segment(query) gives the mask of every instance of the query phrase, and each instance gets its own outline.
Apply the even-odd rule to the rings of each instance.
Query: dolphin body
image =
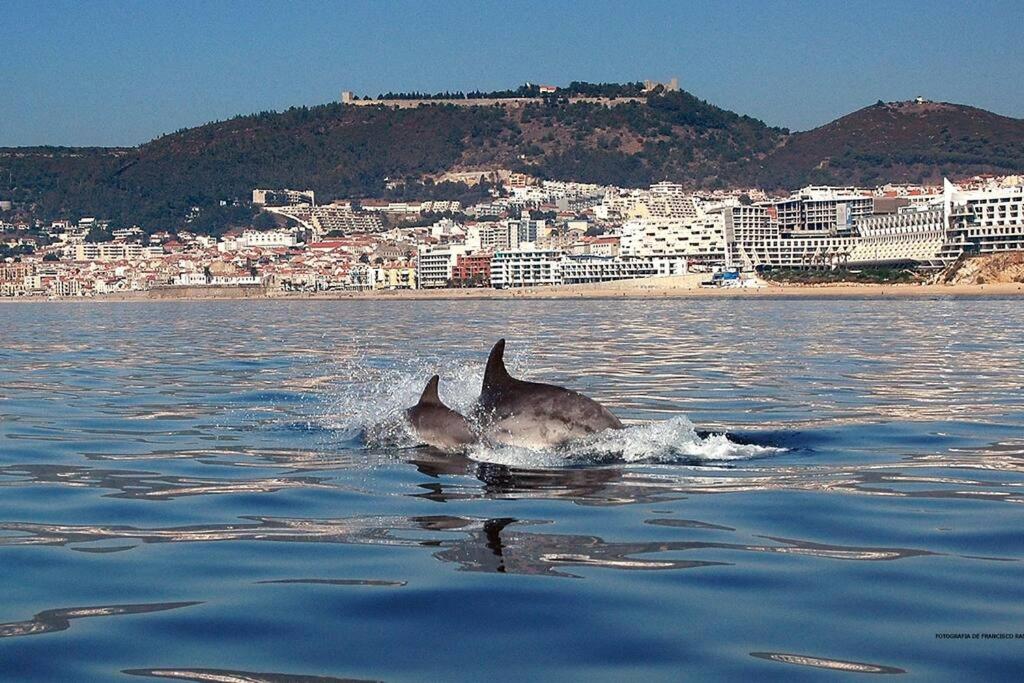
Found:
[[[481,425],[484,438],[501,444],[537,448],[553,447],[608,429],[623,429],[621,421],[599,403],[577,392],[554,385],[519,380],[510,376],[503,362],[505,339],[500,339],[491,350],[487,363],[481,392],[476,409],[476,416]]]
[[[444,450],[456,450],[475,443],[477,439],[468,420],[462,415],[446,406],[440,399],[438,393],[439,376],[434,374],[428,382],[417,404],[405,410],[405,417],[417,437],[425,444]]]

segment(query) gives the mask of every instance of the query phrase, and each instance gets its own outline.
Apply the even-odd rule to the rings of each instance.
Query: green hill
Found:
[[[24,214],[45,220],[92,215],[153,230],[189,225],[199,232],[212,232],[251,220],[250,193],[253,187],[314,189],[320,199],[384,196],[387,180],[407,180],[405,198],[426,197],[442,190],[418,185],[424,177],[446,171],[501,167],[523,170],[543,177],[641,187],[667,178],[694,188],[741,186],[798,187],[809,182],[863,183],[928,179],[979,173],[1024,171],[1024,122],[964,106],[928,103],[872,106],[811,131],[795,134],[711,105],[685,92],[669,92],[610,107],[595,103],[570,103],[554,98],[522,107],[431,105],[408,109],[330,104],[243,116],[169,134],[135,148],[0,148],[0,198],[14,200]],[[466,196],[466,188],[446,188],[445,193]]]
[[[939,183],[944,176],[955,178],[987,173],[1008,174],[1024,171],[1024,120],[1006,117],[973,107],[947,103],[910,101],[876,104],[859,110],[818,128],[789,136],[785,144],[768,159],[757,175],[758,182],[767,187],[794,187],[805,183],[870,185],[891,182]]]

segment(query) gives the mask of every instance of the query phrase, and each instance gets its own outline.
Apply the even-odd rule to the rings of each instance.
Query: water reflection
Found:
[[[439,502],[476,499],[568,499],[580,504],[614,505],[670,501],[691,495],[782,490],[848,493],[891,497],[996,500],[1013,503],[1024,503],[1024,491],[1019,481],[972,476],[972,472],[987,471],[1024,474],[1024,462],[1019,445],[996,444],[967,454],[910,456],[896,462],[866,463],[844,466],[801,465],[745,466],[589,467],[534,469],[476,462],[468,459],[425,452],[410,458],[408,462],[433,479],[417,485],[426,492],[411,495]],[[474,477],[480,484],[467,481],[466,477]]]
[[[596,566],[622,570],[665,569],[686,569],[734,563],[733,552],[777,553],[840,560],[878,561],[932,555],[930,551],[910,548],[841,546],[780,537],[755,536],[775,544],[710,542],[706,540],[682,541],[609,542],[597,536],[542,533],[522,529],[548,524],[550,520],[486,519],[443,515],[406,517],[359,517],[336,519],[253,518],[249,523],[158,529],[112,526],[91,526],[1,523],[0,546],[85,544],[116,539],[130,539],[148,543],[239,541],[308,542],[436,548],[435,559],[455,564],[463,571],[578,577],[565,569],[574,566]],[[671,554],[698,553],[724,551],[717,554],[721,559],[679,559]],[[327,579],[286,579],[270,583],[332,583]],[[697,523],[699,529],[715,529],[716,525]],[[694,528],[684,523],[679,529]]]
[[[895,667],[883,665],[840,660],[788,653],[770,652],[751,652],[751,656],[776,662],[855,673],[880,674],[904,674],[905,670]]]
[[[583,505],[617,505],[671,501],[693,495],[771,491],[811,491],[908,498],[967,499],[1024,503],[1024,486],[1015,478],[980,476],[983,472],[1024,475],[1024,447],[1018,442],[1003,442],[976,449],[908,456],[896,461],[845,465],[777,464],[642,466],[580,466],[557,468],[530,468],[475,461],[461,456],[417,448],[379,456],[379,468],[406,463],[430,479],[415,484],[418,491],[407,495],[441,503],[468,500],[565,499]],[[349,489],[336,480],[338,472],[352,468],[352,455],[313,458],[307,453],[292,454],[278,452],[260,454],[266,463],[242,465],[234,459],[208,461],[221,466],[267,467],[267,462],[286,469],[275,475],[259,478],[174,476],[152,471],[95,468],[81,465],[19,464],[0,466],[0,487],[46,485],[107,490],[112,498],[170,500],[183,497],[233,494],[274,493],[291,489]],[[308,475],[316,469],[320,476]]]
[[[17,486],[25,484],[58,484],[71,487],[84,487],[119,491],[108,497],[161,500],[188,496],[241,493],[270,493],[292,488],[311,488],[324,486],[323,480],[311,477],[278,477],[263,479],[231,479],[221,480],[161,475],[155,472],[122,470],[108,470],[77,466],[32,464],[0,466],[0,476],[15,478],[7,481],[0,480],[0,486]]]
[[[192,668],[171,669],[167,668],[151,669],[127,669],[122,672],[129,675],[181,680],[222,683],[376,683],[371,679],[357,679],[326,676],[305,675],[243,671],[222,669]]]
[[[72,620],[85,618],[131,614],[138,614],[170,610],[200,604],[200,602],[172,602],[170,603],[133,604],[53,609],[38,613],[31,620],[0,624],[0,638],[34,635],[67,630]]]

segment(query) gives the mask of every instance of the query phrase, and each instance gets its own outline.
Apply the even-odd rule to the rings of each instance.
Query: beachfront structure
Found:
[[[854,264],[872,263],[877,264],[916,264],[926,267],[940,267],[946,264],[941,255],[947,240],[943,210],[940,206],[922,210],[908,207],[894,213],[881,214],[864,217],[857,221],[857,230],[859,235],[849,256],[849,263]]]
[[[792,200],[763,203],[753,206],[733,206],[722,209],[728,258],[726,265],[750,269],[768,267],[806,268],[872,264],[911,264],[927,268],[943,268],[964,254],[989,253],[1010,250],[1024,250],[1024,187],[1017,186],[961,191],[946,180],[943,195],[932,195],[932,204],[914,203],[897,209],[894,213],[866,214],[868,203],[860,200],[842,209],[840,199],[851,201],[857,197],[845,189],[807,188],[799,193],[802,197],[816,196],[821,202],[810,213],[798,207],[779,208]]]
[[[561,284],[561,268],[562,254],[560,250],[529,248],[499,251],[495,253],[491,263],[491,285],[497,289],[528,286]]]
[[[953,260],[962,253],[975,254],[993,253],[1012,250],[1024,250],[1024,186],[990,188],[982,190],[960,191],[946,180],[944,186],[943,205],[946,216],[947,242],[942,253],[944,259]]]
[[[380,290],[417,289],[417,267],[409,262],[390,262],[374,269],[374,288]]]
[[[471,254],[460,254],[457,258],[452,274],[452,285],[458,287],[489,287],[491,283],[491,266],[493,254],[487,252]]]
[[[34,264],[17,262],[7,263],[0,261],[0,295],[5,297],[26,295],[29,290],[27,283],[35,273]]]
[[[847,263],[856,239],[849,235],[811,234],[803,233],[796,237],[792,232],[784,235],[771,206],[739,206],[724,207],[721,212],[727,248],[724,264],[729,267],[738,267],[745,270],[766,267],[804,268],[819,267],[834,267]]]
[[[623,258],[595,255],[565,255],[561,263],[562,284],[578,284],[607,282],[628,279],[651,277],[660,275],[652,257]]]
[[[444,244],[442,245],[422,245],[418,248],[416,277],[419,289],[443,288],[449,286],[453,275],[453,271],[459,256],[467,253],[470,249],[464,244]]]
[[[688,272],[686,258],[670,256],[606,256],[594,254],[568,254],[558,250],[527,247],[523,249],[497,252],[491,263],[491,285],[497,289],[541,285],[598,283],[649,277],[683,275]]]

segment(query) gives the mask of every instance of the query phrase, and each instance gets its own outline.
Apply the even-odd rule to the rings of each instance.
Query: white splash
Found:
[[[639,463],[718,462],[756,458],[784,451],[785,449],[733,442],[724,434],[715,434],[701,437],[684,415],[661,421],[632,424],[621,430],[610,430],[556,449],[537,450],[519,447],[480,445],[471,450],[470,457],[482,461],[521,467],[545,467],[616,462]]]
[[[416,403],[429,377],[435,373],[440,375],[439,395],[448,406],[468,416],[479,393],[483,372],[481,361],[446,362],[442,365],[439,359],[415,358],[376,364],[359,358],[340,367],[335,382],[337,389],[329,400],[322,426],[339,432],[347,438],[360,438],[368,448],[409,448],[419,445],[400,413]],[[479,444],[468,452],[469,457],[478,461],[522,467],[552,467],[619,462],[635,463],[720,462],[763,457],[786,449],[732,442],[725,433],[701,437],[686,416],[677,416],[666,420],[633,424],[621,430],[610,430],[559,448],[545,449]],[[518,376],[523,376],[525,353],[508,358],[508,364]]]

